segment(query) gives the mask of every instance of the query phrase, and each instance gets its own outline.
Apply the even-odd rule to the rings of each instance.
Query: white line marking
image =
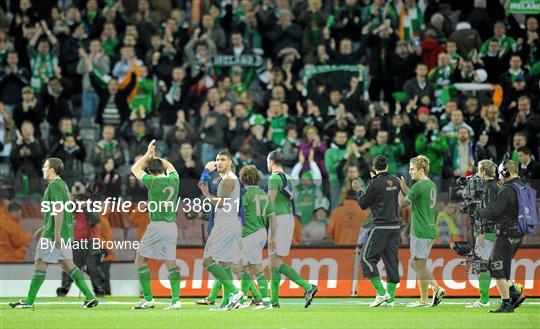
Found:
[[[324,301],[322,302],[313,302],[313,304],[324,305],[368,305],[372,302],[352,301]],[[51,302],[36,302],[35,305],[81,305],[83,302],[59,301],[55,301]],[[133,302],[121,301],[101,301],[100,299],[99,305],[134,305],[138,301],[134,300]],[[443,302],[439,305],[467,305],[472,304],[472,302]],[[289,305],[304,305],[304,302],[295,302],[291,301],[289,302],[280,302],[280,304]],[[540,302],[524,302],[523,306],[524,305],[540,305]],[[170,305],[166,302],[155,301],[155,304],[160,305]],[[406,305],[411,302],[396,302],[397,305]],[[0,305],[8,305],[8,302],[0,302]],[[190,303],[186,302],[186,304],[192,304]]]

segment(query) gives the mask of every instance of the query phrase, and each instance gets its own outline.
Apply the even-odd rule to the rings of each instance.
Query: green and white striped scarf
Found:
[[[40,92],[40,91],[44,83],[42,76],[49,78],[54,75],[54,69],[58,64],[58,59],[56,56],[46,55],[37,55],[31,59],[31,70],[32,74],[31,81],[31,85],[35,92]]]

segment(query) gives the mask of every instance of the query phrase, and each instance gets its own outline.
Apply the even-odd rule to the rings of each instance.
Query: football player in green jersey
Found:
[[[241,250],[243,268],[240,274],[244,296],[247,296],[250,288],[250,284],[252,280],[250,270],[254,273],[260,292],[263,304],[256,307],[256,309],[263,310],[267,310],[272,309],[268,292],[268,282],[264,272],[263,259],[263,249],[269,236],[268,243],[269,247],[272,251],[275,247],[276,219],[274,209],[269,197],[258,185],[261,177],[255,166],[244,166],[240,172],[240,180],[244,186],[245,191],[242,197],[242,201],[245,211],[245,222],[243,226],[241,243],[242,251]],[[239,308],[250,307],[246,303],[242,303]],[[269,222],[269,231],[268,234],[266,228]]]
[[[410,248],[411,258],[411,265],[418,274],[418,281],[420,289],[420,301],[407,306],[416,307],[437,306],[440,302],[445,293],[444,289],[439,287],[427,267],[426,262],[435,239],[437,235],[436,216],[437,190],[435,183],[428,178],[430,161],[427,157],[420,155],[410,160],[410,166],[409,173],[411,177],[415,182],[410,190],[404,178],[400,178],[401,191],[399,201],[401,208],[412,204]],[[430,285],[434,291],[432,304],[428,303],[428,289]]]
[[[38,292],[45,279],[46,271],[49,264],[59,264],[62,269],[71,277],[77,286],[85,296],[85,300],[81,308],[91,308],[97,306],[98,302],[89,288],[84,278],[81,270],[74,264],[72,255],[71,242],[73,239],[73,214],[63,209],[56,213],[52,210],[57,208],[53,205],[60,203],[65,207],[69,199],[69,191],[67,186],[60,176],[64,168],[62,160],[58,158],[50,158],[46,160],[42,170],[44,179],[48,180],[48,185],[44,193],[42,207],[45,203],[49,205],[48,209],[44,211],[44,225],[36,231],[34,235],[34,239],[38,240],[35,257],[35,268],[34,273],[26,299],[13,303],[8,304],[13,308],[34,308],[34,302]]]
[[[178,233],[176,222],[176,208],[178,200],[179,184],[179,176],[173,165],[169,161],[155,157],[155,139],[149,143],[146,154],[137,161],[130,170],[139,179],[148,190],[149,210],[149,216],[150,222],[140,242],[140,246],[136,254],[135,264],[137,268],[140,282],[144,296],[143,300],[136,304],[132,309],[146,309],[155,307],[151,289],[151,274],[147,264],[147,259],[163,260],[168,268],[172,299],[170,305],[165,309],[170,310],[181,309],[180,298],[180,270],[176,263],[176,245]]]
[[[278,297],[279,293],[279,287],[282,274],[303,288],[305,293],[305,308],[309,307],[314,297],[318,290],[317,286],[311,284],[305,280],[290,266],[283,261],[282,258],[288,256],[290,249],[294,231],[295,222],[293,208],[294,198],[294,187],[291,176],[285,174],[283,167],[284,161],[283,153],[276,151],[271,151],[267,158],[267,166],[271,175],[268,180],[268,194],[273,205],[276,216],[275,248],[269,250],[271,261],[271,281],[272,303],[273,307],[279,307]]]

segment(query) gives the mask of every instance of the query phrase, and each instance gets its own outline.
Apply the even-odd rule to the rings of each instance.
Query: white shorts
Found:
[[[488,240],[484,238],[484,243],[482,247],[480,247],[478,241],[478,237],[476,237],[475,250],[475,252],[480,259],[487,261],[489,260],[495,241]]]
[[[419,238],[411,234],[410,239],[410,249],[411,259],[428,259],[431,249],[434,243],[434,239],[429,239]]]
[[[54,247],[51,248],[52,240],[47,238],[41,237],[38,241],[36,248],[35,258],[36,262],[39,259],[46,263],[51,263],[56,264],[63,260],[73,259],[73,254],[71,248],[66,248],[63,244],[61,249]],[[64,241],[64,245],[68,243],[67,241]]]
[[[215,261],[220,262],[230,262],[234,264],[238,264],[241,257],[241,239],[242,227],[240,218],[236,217],[222,217],[218,218],[216,217],[214,225],[206,243],[204,251],[203,258],[211,258]]]
[[[293,214],[288,214],[284,215],[276,215],[276,225],[275,240],[276,250],[273,252],[279,256],[288,256],[290,249],[294,232],[295,224],[295,220]],[[267,233],[270,234],[270,232]]]
[[[178,232],[177,226],[175,222],[155,221],[151,221],[148,225],[144,234],[141,239],[138,251],[140,256],[151,259],[172,261],[176,259],[176,248]]]
[[[242,255],[242,261],[244,265],[251,264],[263,264],[263,250],[267,240],[267,234],[266,229],[262,228],[247,236],[243,237],[241,241]]]

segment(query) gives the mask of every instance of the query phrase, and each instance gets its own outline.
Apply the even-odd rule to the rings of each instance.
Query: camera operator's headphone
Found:
[[[510,177],[510,172],[508,168],[507,169],[507,164],[509,160],[503,160],[505,161],[501,162],[498,168],[498,172],[502,177],[506,178]]]

